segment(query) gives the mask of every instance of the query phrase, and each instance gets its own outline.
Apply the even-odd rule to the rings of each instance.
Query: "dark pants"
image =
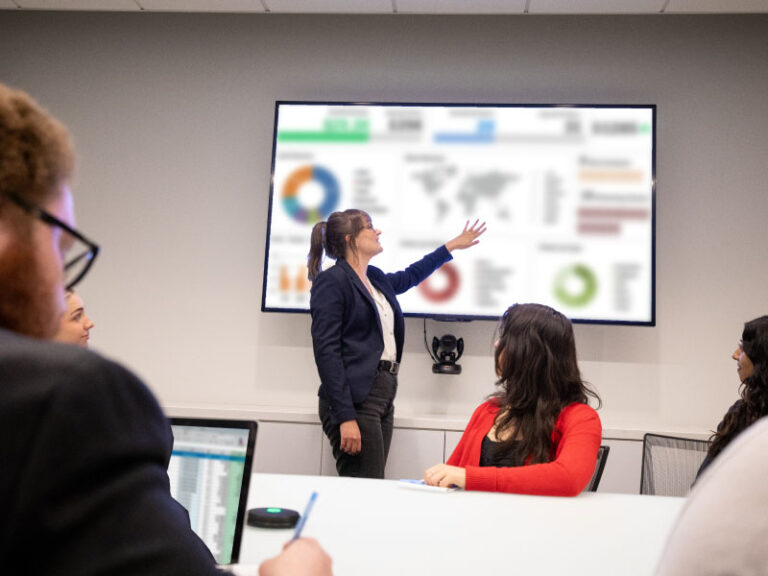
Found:
[[[325,399],[319,399],[319,415],[322,422],[323,429],[331,444],[333,454],[339,476],[383,479],[393,431],[394,399],[397,389],[397,376],[385,371],[377,371],[370,393],[364,402],[355,405],[358,426],[361,434],[361,452],[354,456],[340,451],[340,426],[331,424],[330,405]]]

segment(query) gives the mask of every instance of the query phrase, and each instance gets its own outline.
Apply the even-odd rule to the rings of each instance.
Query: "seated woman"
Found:
[[[591,396],[600,405],[600,398],[581,378],[576,358],[575,339],[570,321],[556,310],[539,304],[518,304],[507,309],[500,322],[498,339],[495,345],[495,361],[499,390],[476,409],[459,443],[447,463],[433,466],[425,471],[425,484],[439,486],[456,486],[467,489],[541,495],[574,496],[583,491],[592,477],[601,440],[601,422],[595,410],[587,404]]]
[[[90,330],[94,327],[94,322],[86,315],[83,302],[79,295],[72,290],[66,291],[66,300],[67,308],[61,318],[58,332],[54,338],[57,342],[76,344],[84,347],[88,347],[89,335]]]
[[[768,316],[763,316],[745,323],[741,341],[737,349],[733,352],[732,357],[737,363],[737,372],[741,383],[740,390],[741,398],[732,405],[718,425],[715,433],[710,439],[711,443],[706,457],[697,474],[697,479],[716,457],[737,435],[763,416],[768,415]]]

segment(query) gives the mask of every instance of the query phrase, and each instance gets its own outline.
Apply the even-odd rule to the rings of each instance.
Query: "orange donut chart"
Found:
[[[430,287],[430,278],[426,279],[417,286],[422,295],[429,301],[438,303],[450,300],[457,292],[460,286],[460,277],[456,266],[449,262],[447,262],[440,267],[437,271],[442,272],[447,278],[448,282],[444,289],[439,290],[435,290]]]
[[[325,167],[308,165],[294,170],[289,176],[282,190],[282,201],[284,209],[295,220],[302,223],[313,224],[326,218],[336,207],[339,201],[339,184],[334,175]],[[316,181],[323,189],[324,197],[320,206],[312,207],[303,206],[300,201],[299,194],[301,187],[309,181]]]

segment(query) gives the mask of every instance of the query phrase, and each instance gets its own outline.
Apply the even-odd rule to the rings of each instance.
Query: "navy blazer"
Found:
[[[335,265],[319,274],[312,284],[310,303],[314,354],[321,382],[318,395],[330,403],[332,424],[337,424],[357,418],[354,405],[363,402],[369,394],[384,346],[382,328],[375,302],[357,274],[346,261],[339,260]],[[443,264],[453,258],[444,245],[400,272],[388,274],[373,266],[368,266],[368,279],[387,299],[394,312],[394,332],[397,350],[397,362],[401,360],[404,338],[404,318],[396,296],[417,285]]]
[[[36,575],[145,576],[165,575],[206,576],[221,575],[209,550],[191,529],[188,513],[171,495],[167,470],[172,447],[172,430],[151,392],[133,374],[116,364],[75,346],[34,341],[0,329],[0,563],[3,573]]]

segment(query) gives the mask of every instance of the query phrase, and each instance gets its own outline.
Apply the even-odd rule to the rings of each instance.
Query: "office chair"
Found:
[[[642,461],[640,494],[674,496],[686,496],[706,455],[709,447],[709,442],[705,440],[692,439],[652,434],[645,434],[643,441],[643,457]]]
[[[591,479],[584,491],[587,492],[596,492],[602,476],[610,450],[610,447],[605,445],[601,445],[598,451],[595,469]]]

